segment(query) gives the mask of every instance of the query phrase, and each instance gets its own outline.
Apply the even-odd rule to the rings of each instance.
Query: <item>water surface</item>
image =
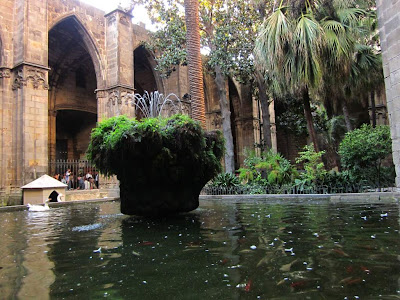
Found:
[[[316,203],[312,204],[204,201],[196,211],[177,217],[166,219],[151,219],[125,216],[119,213],[119,202],[86,203],[54,208],[46,212],[6,212],[0,214],[0,299],[96,299],[104,297],[117,299],[233,299],[400,299],[400,259],[399,206],[395,204],[379,204],[373,205]]]

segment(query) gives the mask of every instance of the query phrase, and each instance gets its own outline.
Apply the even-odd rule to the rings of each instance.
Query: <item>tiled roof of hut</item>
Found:
[[[67,187],[67,185],[45,174],[39,178],[21,187],[23,189],[34,189],[53,188],[63,188]]]

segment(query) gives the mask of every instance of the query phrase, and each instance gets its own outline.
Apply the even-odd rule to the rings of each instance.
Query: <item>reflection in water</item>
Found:
[[[161,296],[167,299],[204,299],[208,298],[233,299],[312,299],[377,298],[380,294],[384,298],[399,297],[400,214],[398,205],[350,205],[306,204],[227,203],[210,201],[201,203],[200,208],[193,212],[175,218],[157,219],[124,216],[119,213],[119,203],[81,204],[55,209],[37,216],[27,212],[3,213],[0,222],[0,251],[4,256],[0,257],[0,292],[5,299],[30,296],[43,299],[76,298],[83,295],[87,298],[109,297],[113,299],[153,299]]]
[[[50,287],[56,278],[53,272],[54,262],[50,261],[47,255],[49,251],[49,245],[46,241],[54,234],[54,228],[51,224],[53,218],[54,221],[55,216],[48,211],[43,212],[30,212],[26,218],[26,223],[32,226],[26,236],[26,247],[23,251],[24,255],[23,256],[22,266],[25,272],[25,275],[22,279],[20,288],[18,291],[18,298],[22,299],[32,297],[32,295],[41,295],[40,299],[50,299]],[[40,273],[36,271],[40,269]]]

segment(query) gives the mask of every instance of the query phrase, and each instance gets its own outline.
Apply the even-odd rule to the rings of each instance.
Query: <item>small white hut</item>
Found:
[[[60,194],[65,196],[66,192],[67,185],[47,175],[44,175],[39,178],[33,181],[28,184],[21,187],[23,190],[23,201],[24,205],[29,204],[27,203],[34,204],[42,204],[47,201],[54,202],[58,202],[57,198]]]

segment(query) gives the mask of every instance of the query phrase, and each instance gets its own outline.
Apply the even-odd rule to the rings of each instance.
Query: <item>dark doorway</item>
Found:
[[[89,38],[83,27],[73,16],[64,20],[52,28],[49,33],[49,80],[51,92],[49,94],[49,109],[57,114],[52,113],[49,120],[50,134],[50,160],[59,159],[84,159],[90,137],[91,129],[96,126],[97,118],[97,100],[94,92],[97,87],[97,82],[94,64],[87,45]]]
[[[157,90],[157,84],[155,79],[153,67],[150,62],[152,58],[149,52],[143,46],[139,46],[134,52],[134,65],[135,93],[143,95],[146,90],[149,93],[153,92]]]
[[[57,199],[57,198],[59,194],[58,192],[54,191],[49,195],[49,200],[50,198],[49,202],[58,202]]]

